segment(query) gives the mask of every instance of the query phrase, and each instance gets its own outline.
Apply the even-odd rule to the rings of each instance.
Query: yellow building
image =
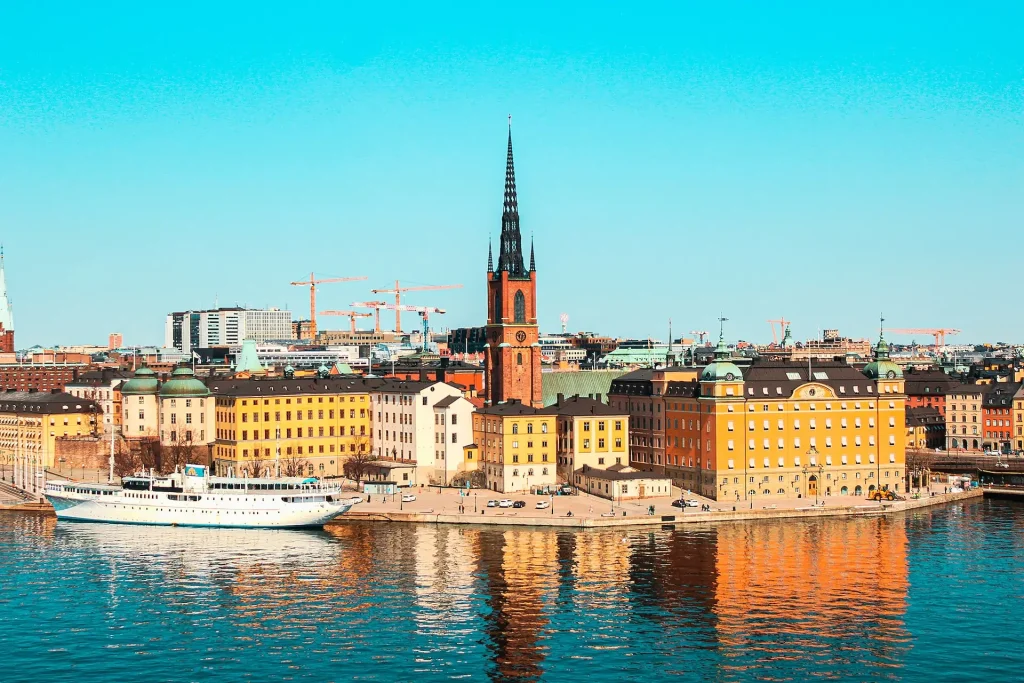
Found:
[[[567,399],[559,394],[557,402],[545,408],[541,412],[554,417],[556,422],[556,457],[558,482],[573,482],[573,472],[585,466],[602,469],[615,465],[629,465],[629,415],[594,399],[576,396]]]
[[[216,439],[213,458],[218,472],[225,473],[230,466],[236,475],[275,474],[279,468],[283,475],[340,476],[345,459],[354,454],[371,452],[371,426],[370,393],[374,381],[361,378],[289,378],[249,379],[212,380],[209,386],[216,403]]]
[[[771,502],[772,497],[811,498],[839,495],[863,496],[878,488],[901,491],[905,468],[905,401],[902,370],[888,358],[888,344],[881,338],[876,349],[876,359],[861,372],[843,362],[814,362],[810,365],[788,362],[756,362],[743,372],[729,360],[729,351],[721,340],[712,363],[705,368],[698,382],[677,391],[666,392],[666,420],[680,428],[665,453],[673,476],[679,485],[718,500]]]
[[[8,469],[18,463],[31,462],[41,467],[53,468],[57,440],[66,437],[95,436],[102,427],[102,410],[96,402],[63,392],[7,391],[0,394],[0,459]]]
[[[485,475],[487,487],[494,491],[507,493],[511,492],[553,488],[556,483],[556,449],[555,416],[544,411],[523,404],[517,400],[511,400],[476,411],[473,415],[473,430],[474,442],[479,448],[482,469]]]

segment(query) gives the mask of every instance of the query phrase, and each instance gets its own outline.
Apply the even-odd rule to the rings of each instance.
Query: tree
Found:
[[[127,441],[123,437],[115,443],[114,466],[115,476],[122,477],[147,472],[150,468],[161,472],[162,458],[162,447],[157,439],[144,439]]]
[[[361,452],[357,452],[348,456],[342,466],[342,470],[345,477],[354,481],[358,482],[364,479],[370,468],[368,464],[375,460],[374,456],[369,452],[368,448]]]
[[[468,481],[471,488],[486,488],[486,476],[484,472],[479,470],[468,472],[461,472],[455,475],[451,481],[451,486],[458,488],[465,488]]]
[[[163,474],[182,470],[186,464],[194,463],[195,449],[191,431],[184,431],[177,434],[177,439],[167,447],[162,449],[161,460],[158,468]]]
[[[306,460],[296,455],[289,455],[281,461],[282,472],[284,476],[291,477],[295,477],[302,476],[306,473],[309,462]]]
[[[254,459],[254,460],[246,464],[243,471],[251,478],[260,478],[269,473],[269,469],[263,461]]]

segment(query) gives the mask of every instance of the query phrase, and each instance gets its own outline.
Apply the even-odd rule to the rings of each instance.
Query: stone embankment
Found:
[[[932,496],[900,501],[841,506],[816,506],[776,509],[716,510],[708,512],[687,511],[674,514],[611,516],[519,516],[496,514],[464,514],[390,511],[382,512],[361,512],[356,508],[331,523],[340,524],[364,522],[378,523],[382,522],[551,527],[572,528],[595,528],[692,524],[703,524],[736,521],[855,516],[874,516],[933,506],[961,500],[983,497],[982,489],[973,489],[959,493],[938,493]]]

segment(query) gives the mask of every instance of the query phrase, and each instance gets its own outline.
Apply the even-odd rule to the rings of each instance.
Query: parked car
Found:
[[[546,509],[550,507],[550,503],[549,501],[541,500],[536,503],[536,509]]]
[[[564,486],[560,489],[560,493],[563,495],[571,495],[574,493],[574,489],[570,486]]]
[[[512,507],[515,508],[525,508],[526,504],[525,501],[519,500],[518,500],[513,503]]]
[[[402,495],[402,501],[403,503],[408,502],[413,502],[416,500],[416,496],[417,495],[408,493]]]
[[[509,508],[513,506],[513,501],[509,499],[503,499],[499,501],[498,507],[503,508]]]
[[[487,507],[491,507],[491,508],[499,506],[498,505],[498,501],[496,500],[489,500],[487,503]]]
[[[685,506],[685,502],[682,499],[672,500],[671,505],[674,507],[682,508]]]
[[[685,500],[685,506],[688,507],[699,507],[699,504],[700,505],[698,501],[694,499],[687,499],[689,500]]]

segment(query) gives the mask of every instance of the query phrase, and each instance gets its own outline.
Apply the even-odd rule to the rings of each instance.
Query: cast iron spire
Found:
[[[492,245],[489,237],[488,250],[487,273],[493,272],[493,264],[492,249]]]
[[[511,131],[511,116],[509,116],[509,125],[507,159],[502,222],[501,240],[498,263],[498,271],[507,271],[511,277],[528,277],[524,267],[522,250],[514,167]]]
[[[530,262],[529,270],[532,272],[536,271],[534,251],[534,245],[532,235],[531,237]]]

